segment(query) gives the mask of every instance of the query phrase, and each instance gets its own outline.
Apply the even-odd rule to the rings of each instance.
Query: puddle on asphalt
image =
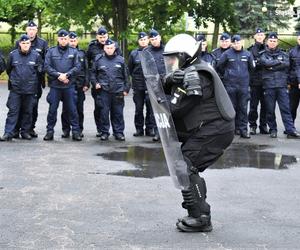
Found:
[[[290,164],[297,162],[297,157],[261,151],[268,148],[267,146],[261,145],[232,144],[232,145],[217,162],[210,167],[212,169],[223,169],[237,167],[244,167],[266,169],[274,169],[278,170],[287,169]],[[130,170],[126,170],[108,174],[115,175],[136,177],[151,178],[169,175],[162,148],[149,148],[138,146],[131,146],[127,147],[121,147],[112,152],[97,154],[107,160],[120,161],[125,161],[134,165],[137,169]]]

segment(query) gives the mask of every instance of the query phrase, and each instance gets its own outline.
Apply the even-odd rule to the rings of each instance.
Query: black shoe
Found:
[[[250,135],[256,135],[256,127],[250,127]]]
[[[275,131],[270,131],[270,137],[273,138],[277,138],[277,132]]]
[[[28,133],[21,133],[21,138],[27,140],[31,140],[32,138],[30,134]]]
[[[291,133],[287,133],[287,138],[290,139],[300,139],[300,134],[296,131],[295,131]]]
[[[240,137],[241,138],[248,139],[252,138],[251,137],[248,132],[241,132]]]
[[[102,132],[101,134],[101,132],[97,132],[96,135],[96,137],[99,137],[97,138],[101,137]]]
[[[160,141],[160,137],[159,134],[155,134],[155,135],[152,139],[153,142],[156,142]]]
[[[121,141],[125,141],[125,136],[122,134],[116,134],[115,137],[116,140]]]
[[[144,136],[144,131],[142,130],[138,130],[132,135],[136,137]]]
[[[32,129],[29,133],[29,135],[33,138],[37,138],[38,136],[38,134]]]
[[[76,133],[72,135],[72,140],[77,141],[82,141],[82,136],[81,138],[80,133]]]
[[[20,139],[20,135],[19,132],[14,132],[12,138],[16,139]]]
[[[14,137],[6,133],[0,138],[0,141],[11,141],[13,138]]]
[[[107,141],[109,136],[108,134],[102,133],[100,137],[100,140],[103,141]]]
[[[145,132],[146,136],[154,137],[155,135],[155,131],[153,129],[147,130],[147,128]]]
[[[263,126],[259,128],[260,130],[260,134],[270,134],[270,133],[267,128],[266,126]]]
[[[183,232],[211,232],[213,228],[211,223],[210,216],[208,215],[202,215],[198,218],[196,218],[189,216],[187,216],[179,220],[176,224],[176,225],[178,229],[179,230]]]
[[[241,133],[239,129],[236,129],[235,131],[235,135],[241,135]]]
[[[69,138],[70,136],[70,131],[63,131],[63,134],[60,136],[63,138]]]
[[[44,136],[43,140],[46,141],[50,141],[54,139],[54,134],[49,132],[46,132],[48,133]]]
[[[81,131],[80,136],[82,139],[84,136],[84,135]]]

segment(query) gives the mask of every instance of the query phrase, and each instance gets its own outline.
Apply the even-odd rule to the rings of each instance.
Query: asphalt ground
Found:
[[[94,136],[96,132],[93,117],[93,100],[88,92],[85,104],[85,136],[82,142],[75,142],[70,139],[62,139],[59,116],[56,129],[54,142],[46,142],[42,140],[46,130],[46,118],[48,106],[45,100],[49,90],[45,89],[40,102],[39,117],[36,130],[40,137],[31,141],[18,140],[0,143],[0,249],[179,249],[300,249],[300,218],[299,214],[300,200],[300,140],[289,140],[284,136],[280,115],[277,110],[279,128],[278,139],[272,139],[265,135],[254,135],[250,140],[235,138],[234,146],[242,151],[236,153],[246,157],[245,149],[250,145],[265,145],[264,151],[273,152],[275,161],[280,160],[281,154],[294,156],[297,162],[281,170],[239,166],[223,169],[207,169],[202,176],[206,179],[208,190],[208,201],[211,205],[213,229],[211,233],[179,233],[174,225],[178,217],[184,216],[186,212],[181,206],[182,197],[179,190],[174,188],[170,177],[142,178],[113,175],[107,173],[136,169],[134,165],[125,161],[107,160],[98,155],[137,146],[151,150],[161,147],[159,143],[153,143],[149,137],[136,138],[132,136],[135,129],[133,125],[134,107],[131,94],[126,98],[125,115],[125,142],[117,142],[111,136],[109,142],[102,142]],[[6,84],[0,84],[0,130],[3,131],[7,112],[6,103],[8,93]],[[300,129],[299,118],[296,122],[296,127]]]

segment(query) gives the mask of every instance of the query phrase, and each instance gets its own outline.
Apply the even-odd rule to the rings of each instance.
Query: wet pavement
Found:
[[[126,98],[125,114],[126,124],[126,142],[117,142],[111,136],[108,142],[101,142],[96,138],[92,114],[92,99],[89,93],[85,105],[86,112],[84,138],[83,142],[74,142],[70,139],[61,139],[60,118],[58,117],[54,142],[45,142],[41,139],[45,133],[47,106],[44,93],[40,106],[40,117],[37,124],[38,139],[31,141],[18,140],[0,143],[0,249],[169,249],[298,249],[300,240],[300,218],[299,214],[300,200],[300,162],[300,141],[286,139],[284,135],[281,120],[278,118],[279,130],[278,139],[272,139],[265,135],[258,135],[249,140],[244,140],[237,137],[221,159],[201,175],[206,179],[208,190],[208,201],[211,205],[214,230],[210,233],[185,234],[177,232],[175,225],[177,217],[184,216],[185,212],[181,207],[181,198],[180,191],[175,189],[168,174],[162,150],[159,143],[153,143],[149,137],[134,138],[132,95]],[[3,131],[6,112],[7,86],[0,84],[0,130]],[[300,129],[300,123],[298,119],[296,126]],[[280,118],[279,111],[276,116]]]

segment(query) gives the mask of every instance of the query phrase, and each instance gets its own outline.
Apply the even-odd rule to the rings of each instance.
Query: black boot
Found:
[[[50,132],[47,132],[43,139],[43,140],[48,141],[52,141],[54,138],[54,134]]]
[[[205,180],[197,174],[194,173],[190,175],[190,187],[186,190],[182,190],[182,193],[184,201],[182,204],[183,208],[187,209],[189,215],[180,219],[179,219],[176,225],[179,230],[185,232],[208,232],[212,231],[212,228],[210,212],[210,205],[206,201],[206,187]]]

